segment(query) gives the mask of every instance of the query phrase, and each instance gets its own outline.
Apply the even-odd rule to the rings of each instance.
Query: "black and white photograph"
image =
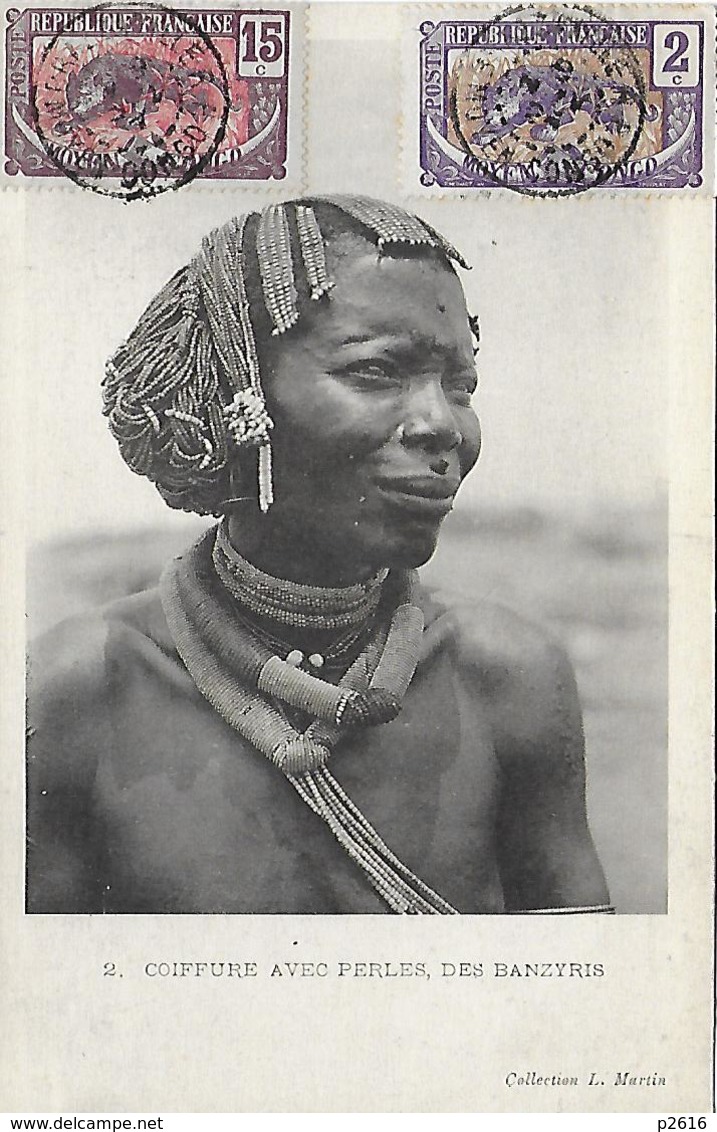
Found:
[[[394,204],[348,195],[278,204],[217,228],[149,305],[107,365],[102,391],[105,418],[129,469],[149,478],[169,507],[220,518],[147,588],[63,620],[41,637],[29,669],[28,908],[40,912],[467,913],[612,911],[607,885],[586,821],[584,740],[578,689],[567,650],[549,630],[486,595],[480,563],[481,544],[524,543],[517,575],[546,572],[538,553],[560,536],[541,512],[511,508],[482,520],[480,484],[430,589],[416,572],[433,558],[444,519],[462,504],[462,480],[480,474],[481,428],[475,406],[480,316],[469,314],[457,271],[467,263],[437,230]],[[654,684],[624,697],[633,716],[639,693],[653,695],[664,715],[664,514],[656,482],[655,497],[579,530],[563,553],[612,564],[623,590],[645,579],[652,602],[602,624],[617,585],[592,596],[572,634],[584,654],[619,653],[638,622]],[[119,553],[144,554],[125,537],[74,544],[112,578]],[[645,756],[656,779],[664,779],[665,734],[652,722],[658,742]],[[499,338],[511,329],[491,320],[484,331]]]

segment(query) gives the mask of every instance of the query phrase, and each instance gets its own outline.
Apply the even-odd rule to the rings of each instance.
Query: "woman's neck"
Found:
[[[275,638],[302,652],[330,653],[359,646],[373,625],[382,595],[387,569],[351,584],[328,586],[294,579],[271,571],[264,563],[274,558],[264,556],[261,563],[247,557],[244,539],[240,551],[233,541],[230,524],[225,521],[219,528],[212,557],[218,578],[235,601],[239,614],[259,632]]]
[[[239,554],[257,568],[276,578],[307,585],[325,587],[347,587],[370,579],[377,571],[376,566],[347,559],[342,552],[343,548],[320,545],[305,530],[294,527],[288,529],[268,515],[262,515],[254,509],[245,509],[240,514],[227,517],[223,522],[232,545]]]

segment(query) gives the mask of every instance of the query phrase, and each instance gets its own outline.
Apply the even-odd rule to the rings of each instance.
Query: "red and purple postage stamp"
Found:
[[[30,177],[68,177],[84,187],[126,200],[150,197],[196,178],[250,181],[281,181],[286,175],[289,139],[291,12],[285,9],[171,9],[149,3],[133,5],[102,4],[88,9],[48,8],[11,9],[7,14],[6,40],[5,173]]]

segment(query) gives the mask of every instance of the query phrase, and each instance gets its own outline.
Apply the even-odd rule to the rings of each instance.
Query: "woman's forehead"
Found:
[[[470,336],[464,295],[459,279],[442,258],[379,256],[373,248],[363,253],[344,259],[334,270],[335,286],[327,297],[307,312],[306,329],[329,344],[380,337],[425,337],[435,340],[437,333],[448,342],[470,343]]]

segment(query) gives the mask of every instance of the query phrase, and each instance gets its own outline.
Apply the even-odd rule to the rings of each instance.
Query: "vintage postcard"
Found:
[[[712,423],[714,370],[715,6],[696,4],[285,3],[265,7],[114,1],[3,8],[2,321],[2,799],[3,1112],[29,1114],[329,1112],[709,1114],[713,1107]]]

